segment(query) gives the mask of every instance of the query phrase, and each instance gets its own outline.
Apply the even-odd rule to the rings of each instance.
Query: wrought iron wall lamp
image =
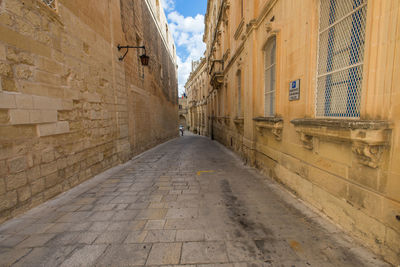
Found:
[[[129,51],[130,48],[139,49],[144,49],[144,55],[143,53],[140,57],[141,63],[143,66],[148,66],[149,62],[149,56],[146,55],[146,50],[145,46],[121,46],[119,43],[117,47],[119,52],[122,49],[126,49],[126,50],[125,54],[121,57],[119,57],[119,60],[122,61],[124,61],[123,60]]]

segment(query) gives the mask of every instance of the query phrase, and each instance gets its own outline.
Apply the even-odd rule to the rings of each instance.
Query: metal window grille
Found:
[[[44,4],[54,10],[56,10],[57,6],[56,8],[56,0],[42,0]]]
[[[264,105],[265,116],[275,116],[275,98],[276,76],[276,40],[273,36],[267,43],[265,49],[265,73],[264,77],[265,81],[265,107]]]
[[[320,12],[319,35],[319,51],[316,102],[316,115],[319,117],[347,117],[358,118],[360,115],[360,108],[365,40],[366,17],[367,11],[367,0],[321,0]]]

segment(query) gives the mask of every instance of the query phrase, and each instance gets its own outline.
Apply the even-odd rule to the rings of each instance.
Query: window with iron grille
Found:
[[[265,96],[264,111],[266,117],[273,116],[275,115],[275,99],[276,77],[276,38],[272,37],[267,43],[264,50],[265,54],[265,72],[264,76],[265,82]]]
[[[242,81],[242,77],[241,70],[238,70],[237,75],[237,101],[238,99],[237,106],[237,117],[241,117],[242,113],[242,101],[241,97],[242,91],[241,87]]]
[[[57,9],[56,4],[56,0],[42,0],[43,3],[50,8],[54,10],[55,10]]]
[[[365,35],[367,7],[367,0],[321,0],[320,11],[319,34],[318,70],[316,100],[316,115],[319,117],[335,117],[358,118],[360,114],[361,88],[362,88]]]

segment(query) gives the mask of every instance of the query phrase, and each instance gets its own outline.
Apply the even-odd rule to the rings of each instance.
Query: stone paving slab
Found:
[[[151,247],[151,245],[133,244],[124,244],[122,245],[111,245],[107,250],[97,261],[96,266],[102,266],[106,267],[113,266],[145,266]]]
[[[157,244],[153,244],[152,249],[150,253],[147,261],[147,265],[159,265],[174,264],[178,264],[180,260],[180,255],[181,251],[182,243],[155,243]]]
[[[166,143],[151,150],[123,165],[98,176],[21,216],[0,225],[0,266],[148,266],[229,267],[288,266],[389,266],[345,235],[337,228],[293,198],[274,183],[266,181],[252,169],[243,166],[241,162],[216,143],[199,136],[185,136]]]
[[[188,242],[184,243],[182,250],[182,263],[187,264],[205,263],[222,262],[228,262],[227,252],[225,243],[222,241],[216,241],[212,242]]]

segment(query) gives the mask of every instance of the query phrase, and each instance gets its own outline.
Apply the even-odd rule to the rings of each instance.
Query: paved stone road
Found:
[[[254,266],[386,266],[366,250],[356,245],[333,226],[304,206],[274,183],[266,181],[252,169],[244,166],[236,157],[216,143],[202,137],[192,135],[175,139],[144,154],[121,167],[107,172],[16,219],[10,221],[0,227],[0,266],[152,266],[167,265],[240,267]]]

